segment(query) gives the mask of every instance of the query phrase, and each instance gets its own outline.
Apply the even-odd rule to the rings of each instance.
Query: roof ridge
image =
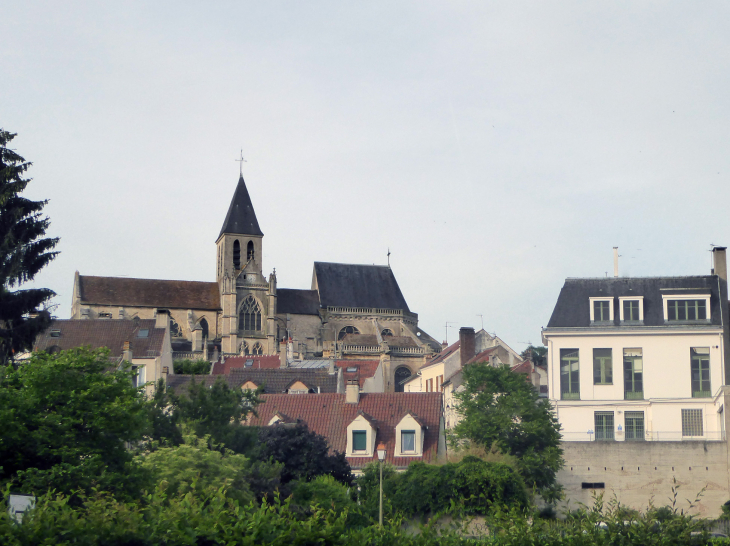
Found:
[[[86,275],[78,274],[80,278],[114,279],[128,280],[147,281],[175,282],[187,282],[209,284],[217,284],[217,282],[211,281],[198,281],[194,280],[174,279],[143,278],[139,277],[115,276]]]

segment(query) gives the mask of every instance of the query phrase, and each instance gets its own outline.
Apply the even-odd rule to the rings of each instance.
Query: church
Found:
[[[441,344],[418,327],[418,315],[410,310],[389,265],[384,266],[315,262],[310,289],[278,288],[275,269],[266,276],[262,264],[263,233],[259,225],[242,173],[217,240],[216,282],[207,282],[90,276],[75,274],[72,301],[72,319],[160,319],[160,315],[168,317],[175,358],[209,358],[213,355],[279,355],[283,367],[315,360],[377,360],[383,368],[384,392],[402,391],[404,382],[441,349]]]

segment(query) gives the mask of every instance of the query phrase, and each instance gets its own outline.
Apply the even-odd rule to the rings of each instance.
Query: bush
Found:
[[[180,359],[173,362],[173,370],[175,374],[200,375],[206,375],[210,373],[211,363],[206,360],[202,359],[193,360],[189,359]]]

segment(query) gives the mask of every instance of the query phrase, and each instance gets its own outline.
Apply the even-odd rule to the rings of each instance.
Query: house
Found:
[[[566,279],[547,327],[542,330],[543,342],[548,349],[549,398],[562,429],[566,466],[560,477],[573,499],[585,502],[594,490],[613,490],[625,504],[646,505],[652,495],[662,499],[669,496],[673,477],[682,483],[687,496],[708,487],[700,508],[716,515],[728,496],[727,393],[728,310],[726,249],[718,246],[713,249],[714,268],[709,276],[630,278],[616,276],[609,278]]]
[[[380,393],[384,392],[383,374],[383,368],[380,360],[337,360],[335,365],[343,370],[344,379],[346,383],[353,380],[357,382],[362,393]]]
[[[414,461],[436,462],[446,457],[446,447],[441,395],[437,393],[370,393],[360,394],[358,383],[352,382],[347,384],[345,394],[330,394],[290,396],[279,394],[262,396],[263,402],[257,406],[257,415],[249,417],[247,424],[254,426],[278,426],[294,423],[303,423],[312,431],[325,437],[332,451],[345,453],[348,462],[356,474],[365,466],[377,460],[376,448],[381,442],[385,444],[387,461],[401,471]]]
[[[166,320],[157,321],[140,319],[134,320],[115,319],[103,320],[63,320],[55,319],[45,332],[38,335],[33,346],[33,351],[44,351],[52,353],[79,347],[89,347],[93,349],[106,348],[110,350],[110,357],[120,364],[124,361],[130,362],[137,375],[135,381],[140,385],[148,383],[147,394],[151,395],[154,390],[154,383],[172,370],[172,353],[169,328]]]

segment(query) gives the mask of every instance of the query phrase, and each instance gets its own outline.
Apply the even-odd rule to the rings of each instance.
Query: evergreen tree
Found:
[[[36,336],[50,325],[50,314],[45,310],[49,301],[55,294],[51,289],[40,289],[11,290],[30,280],[59,253],[53,250],[58,242],[58,238],[43,238],[50,222],[41,212],[47,201],[32,201],[20,196],[31,179],[22,177],[31,164],[7,146],[17,135],[0,129],[0,280],[2,284],[0,291],[0,365],[11,361],[16,353],[30,349]]]

